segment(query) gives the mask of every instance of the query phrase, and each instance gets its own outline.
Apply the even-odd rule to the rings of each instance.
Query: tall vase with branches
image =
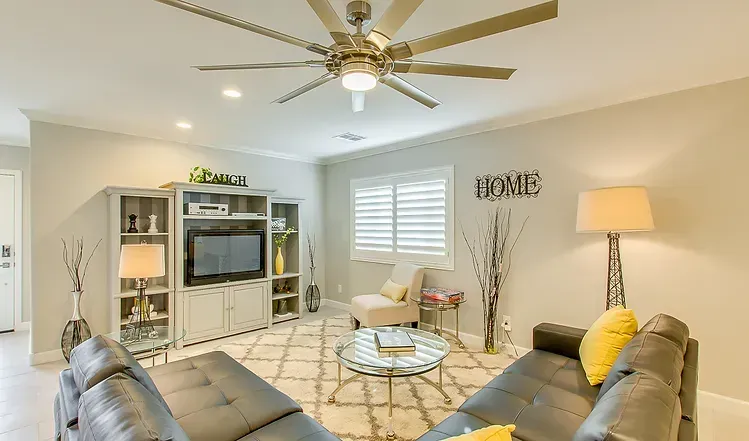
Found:
[[[316,237],[307,233],[307,241],[309,257],[311,279],[310,284],[307,288],[305,295],[305,301],[308,311],[315,312],[319,309],[321,297],[319,289],[315,281],[315,271]]]
[[[497,340],[498,335],[497,321],[498,305],[500,298],[501,291],[505,284],[511,268],[513,250],[528,220],[527,216],[513,238],[512,227],[512,210],[497,206],[494,210],[489,211],[485,226],[481,221],[477,221],[478,237],[472,240],[468,239],[465,229],[461,226],[462,234],[471,254],[473,267],[482,295],[484,335],[484,352],[495,355],[499,350]]]
[[[85,258],[85,247],[83,238],[77,240],[73,237],[70,244],[70,249],[66,240],[62,239],[62,259],[65,265],[72,283],[71,292],[74,303],[74,308],[73,315],[64,328],[61,338],[61,349],[66,360],[69,361],[72,349],[91,337],[91,332],[89,326],[86,321],[81,315],[80,310],[80,303],[81,297],[84,291],[84,282],[91,259],[101,243],[101,238],[96,244],[87,258]]]

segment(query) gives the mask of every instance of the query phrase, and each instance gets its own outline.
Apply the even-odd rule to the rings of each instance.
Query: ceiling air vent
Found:
[[[358,135],[348,132],[332,137],[335,139],[339,139],[354,142],[360,141],[366,139],[366,137]]]

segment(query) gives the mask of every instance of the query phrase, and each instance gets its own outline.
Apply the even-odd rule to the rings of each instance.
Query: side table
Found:
[[[411,299],[416,302],[421,310],[428,311],[435,311],[434,324],[434,333],[440,336],[445,334],[455,339],[458,344],[459,348],[464,349],[465,347],[464,343],[460,340],[459,333],[459,306],[465,302],[465,297],[462,296],[457,300],[451,302],[445,301],[441,301],[422,296]],[[443,313],[449,310],[454,310],[456,315],[456,320],[455,333],[443,330]]]

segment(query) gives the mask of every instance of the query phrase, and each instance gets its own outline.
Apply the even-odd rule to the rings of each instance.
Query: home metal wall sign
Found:
[[[508,172],[495,175],[487,174],[483,176],[476,176],[474,186],[474,194],[477,199],[481,200],[485,199],[491,201],[502,199],[519,198],[527,197],[529,198],[538,196],[542,188],[540,175],[538,170],[520,172],[513,170]]]

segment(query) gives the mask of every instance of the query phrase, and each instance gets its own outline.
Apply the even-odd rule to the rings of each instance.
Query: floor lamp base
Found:
[[[619,247],[620,233],[608,232],[609,246],[608,275],[608,281],[606,305],[606,310],[621,305],[626,307],[622,270]]]

